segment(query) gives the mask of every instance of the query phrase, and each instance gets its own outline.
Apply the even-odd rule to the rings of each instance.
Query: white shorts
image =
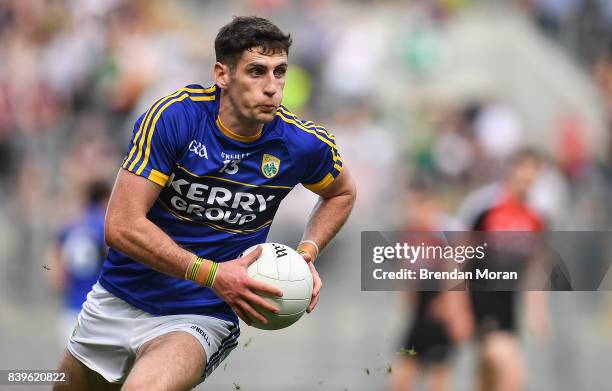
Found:
[[[80,310],[70,309],[65,308],[60,314],[57,327],[58,339],[59,346],[62,350],[66,345],[69,340],[74,330],[78,317]]]
[[[159,336],[176,331],[183,331],[195,336],[206,352],[207,363],[201,381],[210,374],[229,354],[237,346],[240,329],[236,324],[209,316],[187,314],[162,316],[154,316],[131,305],[113,295],[97,282],[89,294],[78,317],[77,324],[69,341],[67,347],[71,354],[92,370],[98,373],[111,383],[123,383],[132,367],[139,348],[147,342]]]

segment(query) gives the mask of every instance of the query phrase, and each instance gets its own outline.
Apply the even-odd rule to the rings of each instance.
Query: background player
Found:
[[[517,299],[517,292],[511,290],[499,291],[481,291],[472,283],[470,293],[478,336],[480,340],[480,364],[478,382],[478,390],[522,390],[525,384],[526,375],[519,343],[516,334],[518,325],[515,314]],[[538,232],[545,229],[545,223],[539,215],[528,203],[529,192],[540,171],[542,163],[538,154],[528,149],[516,154],[509,163],[508,170],[496,199],[478,215],[472,225],[474,230],[495,232],[504,231]],[[527,320],[535,333],[539,336],[546,335],[548,327],[545,292],[530,291],[525,293]],[[514,243],[511,250],[503,249],[497,252],[495,262],[510,262],[504,265],[504,270],[524,270],[533,264],[534,249],[523,249]],[[495,268],[495,263],[487,258],[486,266]]]
[[[400,353],[394,363],[390,383],[390,391],[404,391],[417,389],[419,380],[426,384],[425,389],[433,391],[450,390],[449,362],[457,344],[472,336],[473,328],[473,320],[467,294],[463,291],[449,291],[442,287],[435,292],[430,285],[429,290],[405,292],[406,303],[413,308],[413,318],[403,337]],[[404,230],[406,238],[402,241],[412,243],[426,243],[430,245],[445,245],[439,234],[442,231],[463,231],[465,227],[459,220],[448,214],[443,209],[438,191],[434,184],[426,180],[418,180],[412,184],[405,203],[406,223]]]
[[[312,262],[347,219],[355,199],[355,187],[335,147],[334,137],[323,128],[300,120],[281,105],[291,38],[265,19],[254,17],[238,17],[221,29],[215,41],[217,60],[213,70],[217,84],[206,89],[193,84],[159,100],[136,123],[131,145],[117,178],[107,213],[105,231],[107,242],[111,247],[100,278],[83,307],[76,332],[60,367],[70,373],[71,389],[111,388],[124,382],[124,389],[189,389],[210,373],[236,345],[239,332],[236,314],[248,324],[254,318],[266,322],[255,306],[276,310],[255,293],[282,294],[277,289],[249,279],[245,270],[261,252],[256,251],[240,259],[235,259],[245,248],[264,241],[275,212],[284,196],[299,182],[321,196],[311,215],[299,247],[310,266],[314,280],[313,296],[308,312],[316,307],[321,282]]]
[[[50,283],[63,297],[64,309],[58,325],[60,340],[63,347],[74,329],[79,312],[88,292],[97,281],[107,250],[104,240],[104,217],[110,193],[109,185],[102,181],[97,181],[88,185],[85,191],[87,195],[87,203],[80,217],[69,223],[60,231],[57,242],[53,244],[49,250],[48,264],[49,268],[47,275]]]

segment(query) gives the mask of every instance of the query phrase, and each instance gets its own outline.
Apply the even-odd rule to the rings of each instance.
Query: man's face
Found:
[[[511,171],[509,179],[509,183],[511,190],[515,195],[518,198],[522,200],[526,199],[531,188],[534,182],[540,173],[541,165],[540,161],[534,158],[525,158],[525,159],[515,164]]]
[[[225,91],[240,120],[247,123],[260,124],[272,121],[282,100],[287,66],[287,54],[283,52],[271,54],[261,54],[260,48],[253,48],[243,52],[236,65],[226,75]]]

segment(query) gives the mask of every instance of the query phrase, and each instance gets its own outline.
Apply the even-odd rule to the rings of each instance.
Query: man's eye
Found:
[[[276,77],[283,77],[286,73],[286,69],[278,69],[277,71],[276,69],[274,73]]]
[[[255,76],[260,76],[264,73],[262,69],[258,68],[255,68],[251,70],[251,74]]]

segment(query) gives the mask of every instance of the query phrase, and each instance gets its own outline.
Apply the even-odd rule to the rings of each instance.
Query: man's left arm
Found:
[[[331,240],[337,234],[348,218],[350,214],[356,199],[356,187],[347,167],[344,167],[342,171],[330,185],[321,190],[315,191],[320,197],[311,213],[303,235],[302,241],[298,247],[299,251],[308,263],[313,276],[313,290],[311,302],[307,309],[308,314],[316,307],[322,283],[313,263],[318,254]]]

